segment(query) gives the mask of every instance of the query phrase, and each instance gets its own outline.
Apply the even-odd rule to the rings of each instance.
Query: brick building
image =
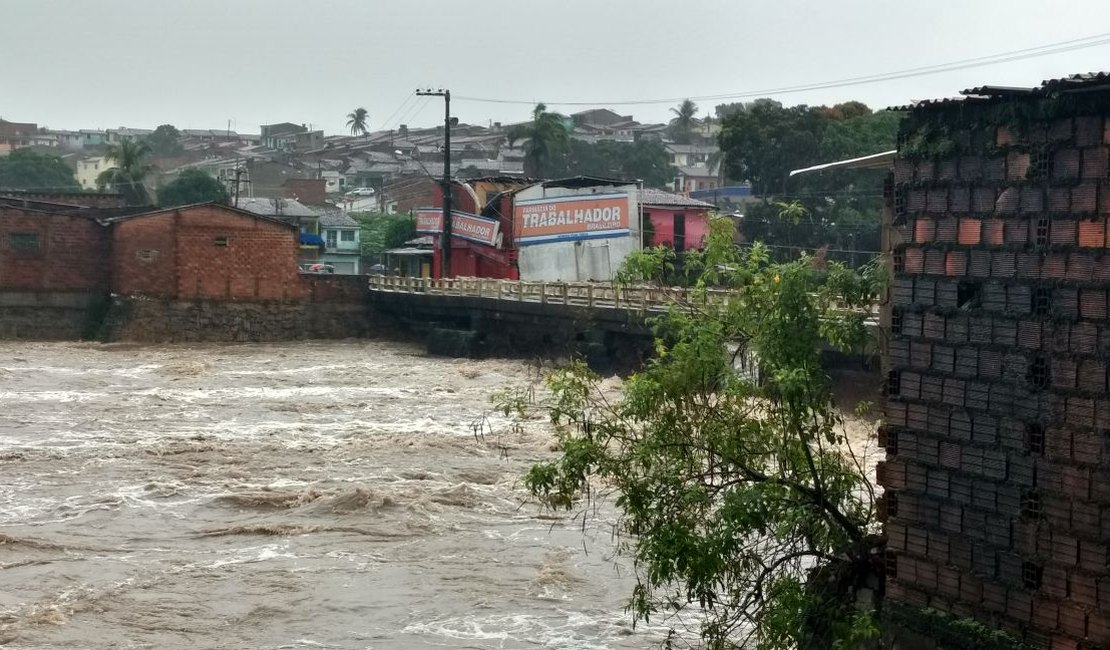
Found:
[[[301,299],[305,292],[296,262],[298,230],[294,225],[220,204],[208,203],[110,219],[112,247],[111,268],[111,287],[115,293],[185,300],[201,298],[206,299],[256,301]]]
[[[105,292],[108,287],[107,260],[109,242],[106,231],[97,220],[95,211],[37,201],[20,201],[16,206],[0,200],[0,291],[81,292]]]
[[[1046,82],[1030,89],[984,87],[966,91],[963,98],[912,105],[902,128],[891,193],[894,217],[888,232],[893,266],[887,376],[886,422],[880,437],[888,455],[877,475],[886,492],[887,604],[944,612],[1006,631],[1035,648],[1110,648],[1110,396],[1108,392],[1110,252],[1110,74],[1096,74]]]

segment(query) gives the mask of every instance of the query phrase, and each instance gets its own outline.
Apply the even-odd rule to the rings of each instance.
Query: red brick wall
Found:
[[[36,212],[0,206],[0,289],[16,290],[65,291],[103,291],[107,289],[108,272],[107,265],[108,238],[105,229],[89,217]],[[11,249],[12,233],[34,233],[38,239],[38,251],[16,251]]]
[[[1072,113],[1041,123],[1028,123],[1023,133],[974,126],[974,104],[961,113],[938,114],[957,152],[941,159],[900,158],[895,165],[895,221],[890,233],[894,265],[886,422],[881,438],[888,456],[877,472],[885,493],[889,599],[971,617],[1014,634],[1041,648],[1110,647],[1110,396],[1107,389],[1110,350],[1108,221],[1110,217],[1110,124],[1103,115]]]
[[[117,294],[165,297],[177,297],[176,274],[176,254],[175,221],[177,213],[168,212],[146,217],[139,217],[121,221],[112,225],[112,291]]]
[[[227,300],[282,300],[303,298],[306,290],[301,281],[296,262],[297,247],[295,230],[288,226],[253,217],[227,208],[213,205],[196,207],[130,218],[114,225],[114,289],[121,294],[138,294],[185,299],[201,298]]]

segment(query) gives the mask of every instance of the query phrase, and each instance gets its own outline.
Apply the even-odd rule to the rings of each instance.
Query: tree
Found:
[[[347,115],[348,119],[347,126],[354,137],[364,136],[369,133],[368,117],[368,113],[365,108],[359,107]]]
[[[632,143],[603,140],[594,144],[571,138],[566,156],[552,164],[559,174],[565,176],[587,175],[599,177],[642,180],[646,187],[663,188],[673,180],[677,171],[670,161],[665,148],[661,143],[652,141],[640,141]]]
[[[172,125],[168,124],[164,124],[157,127],[151,134],[146,137],[146,141],[150,148],[153,155],[159,158],[171,158],[180,155],[183,151],[183,147],[180,142],[180,133],[178,129]]]
[[[531,122],[514,128],[508,134],[509,145],[513,146],[516,141],[524,140],[525,157],[524,164],[526,175],[538,178],[545,178],[560,167],[560,161],[570,150],[570,136],[564,123],[565,117],[558,113],[548,112],[544,103],[539,103],[534,108]]]
[[[227,190],[222,183],[202,170],[192,168],[184,171],[175,179],[163,187],[158,193],[159,205],[163,207],[171,207],[209,202],[227,203],[229,196]]]
[[[683,144],[688,144],[691,142],[697,123],[695,116],[699,110],[697,106],[693,101],[686,99],[676,108],[670,108],[671,112],[675,114],[675,118],[671,120],[669,131],[670,136],[676,143]]]
[[[556,427],[560,454],[556,460],[535,464],[525,477],[525,486],[548,508],[574,510],[612,495],[619,513],[620,548],[634,559],[637,582],[629,599],[633,619],[671,626],[668,646],[681,641],[710,648],[748,648],[753,640],[761,650],[850,648],[875,634],[874,616],[856,605],[857,588],[877,579],[875,562],[881,551],[874,511],[874,493],[862,463],[854,455],[831,397],[831,381],[820,360],[822,342],[847,350],[866,341],[864,305],[870,307],[880,285],[877,274],[860,275],[834,263],[821,272],[808,259],[776,265],[759,244],[742,253],[733,246],[731,225],[718,217],[712,221],[708,246],[687,264],[696,285],[688,301],[655,320],[657,355],[625,382],[620,400],[602,390],[600,378],[580,362],[555,372],[546,380],[551,396],[538,404],[529,401],[527,390],[507,390],[496,398],[504,414],[528,415],[534,407],[545,411]],[[727,302],[705,290],[712,286],[734,291]],[[641,276],[658,277],[663,269],[641,268]],[[689,623],[698,639],[682,638]]]
[[[363,257],[374,260],[378,260],[384,251],[401,246],[405,242],[416,237],[415,220],[411,215],[403,214],[351,213],[351,217],[360,223],[360,244]]]
[[[150,145],[144,140],[129,140],[110,147],[105,154],[105,159],[115,165],[100,174],[97,178],[98,189],[108,188],[123,193],[129,205],[147,205],[150,201],[144,183],[145,178],[155,168],[148,161],[151,152]]]
[[[77,191],[81,189],[74,176],[74,171],[60,157],[39,153],[27,148],[13,150],[5,157],[0,157],[0,188],[45,191]]]
[[[723,117],[719,142],[724,158],[723,173],[733,179],[751,181],[753,193],[765,201],[745,207],[744,235],[772,244],[777,255],[789,257],[804,249],[812,250],[825,246],[845,260],[866,261],[880,249],[880,217],[884,170],[831,170],[789,177],[790,171],[818,164],[894,150],[900,114],[891,112],[874,113],[861,102],[847,102],[830,107],[788,106],[763,98],[752,103],[719,105],[716,112]],[[798,201],[808,213],[806,224],[795,224],[779,218],[776,201]]]

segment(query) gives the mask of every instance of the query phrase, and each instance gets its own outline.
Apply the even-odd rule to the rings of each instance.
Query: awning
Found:
[[[317,234],[301,232],[300,235],[300,244],[305,245],[312,245],[321,246],[325,244],[324,240]]]

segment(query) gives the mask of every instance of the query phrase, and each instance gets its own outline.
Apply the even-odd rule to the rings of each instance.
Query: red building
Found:
[[[220,204],[209,203],[108,219],[111,230],[111,287],[115,293],[176,299],[267,300],[302,299],[305,289],[301,282],[297,265],[298,231],[293,225]]]
[[[512,196],[515,191],[534,184],[534,180],[509,177],[491,177],[452,182],[452,211],[458,213],[452,220],[454,235],[451,244],[450,277],[482,277],[508,279],[520,279],[516,251],[513,245],[513,225]],[[425,221],[423,228],[418,213],[418,231],[435,235],[433,261],[433,277],[443,277],[441,245],[442,216],[436,218],[432,210],[433,221]],[[485,226],[484,236],[460,236],[463,226],[471,224],[478,228]],[[434,191],[433,207],[442,211],[442,186],[437,186]]]
[[[640,189],[639,200],[644,225],[642,229],[644,246],[668,246],[679,252],[692,249],[701,249],[708,234],[709,222],[709,213],[716,208],[708,203],[680,195],[653,189]]]

